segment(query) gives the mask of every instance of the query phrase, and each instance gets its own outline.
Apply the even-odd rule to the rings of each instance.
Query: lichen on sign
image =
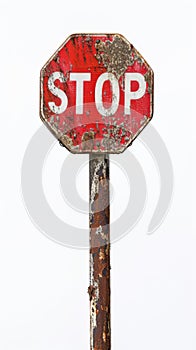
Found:
[[[132,54],[132,45],[127,42],[120,36],[116,35],[113,41],[108,40],[106,41],[97,40],[95,44],[95,47],[97,52],[96,57],[99,63],[103,62],[104,67],[106,68],[108,72],[113,73],[116,77],[118,79],[123,75],[126,70],[128,66],[132,66],[134,62],[134,60]]]

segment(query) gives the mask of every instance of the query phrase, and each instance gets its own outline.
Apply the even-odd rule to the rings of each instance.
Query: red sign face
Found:
[[[73,153],[105,152],[110,153],[121,153],[127,148],[152,118],[153,108],[153,71],[138,52],[125,38],[118,34],[77,34],[69,37],[51,58],[41,70],[41,118],[51,131],[63,145]]]

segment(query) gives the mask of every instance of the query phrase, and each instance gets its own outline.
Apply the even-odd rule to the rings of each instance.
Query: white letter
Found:
[[[96,107],[98,111],[101,115],[107,116],[111,116],[114,115],[118,108],[120,95],[119,94],[119,86],[117,78],[111,73],[102,73],[97,80],[96,86],[95,89],[95,99]],[[112,104],[110,108],[104,108],[103,104],[102,95],[103,85],[105,81],[106,81],[109,80],[111,84],[112,90]]]
[[[143,75],[139,73],[125,73],[125,108],[124,110],[125,114],[131,114],[131,110],[130,106],[132,98],[133,99],[139,99],[144,96],[146,89],[146,83]],[[131,89],[131,81],[136,81],[139,83],[139,87],[137,91],[130,91]]]
[[[70,81],[76,81],[76,114],[83,114],[83,106],[84,98],[83,100],[84,92],[84,81],[90,81],[91,79],[91,73],[70,73]]]
[[[54,102],[48,102],[49,107],[53,113],[54,112],[56,114],[60,114],[64,112],[66,110],[68,102],[67,96],[66,96],[65,92],[58,88],[54,85],[55,80],[60,80],[60,82],[66,82],[65,77],[62,72],[55,72],[51,74],[48,80],[48,88],[53,94],[54,95],[61,99],[61,104],[60,106],[56,106]]]

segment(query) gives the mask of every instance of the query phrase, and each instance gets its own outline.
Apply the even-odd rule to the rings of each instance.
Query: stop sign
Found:
[[[41,71],[41,99],[40,112],[41,118],[50,130],[65,147],[74,153],[106,152],[111,153],[121,153],[127,148],[152,118],[153,108],[153,71],[136,49],[122,36],[118,34],[76,34],[69,37],[44,66]]]

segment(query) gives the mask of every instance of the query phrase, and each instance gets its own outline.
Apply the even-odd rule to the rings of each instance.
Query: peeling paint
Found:
[[[90,318],[91,350],[110,350],[111,346],[110,304],[110,255],[109,208],[109,159],[107,155],[96,155],[90,154],[90,215],[89,219],[90,231],[90,285],[88,289],[90,304]]]
[[[106,164],[103,158],[105,157],[99,157],[98,155],[98,160],[95,167],[90,190],[91,192],[90,204],[92,205],[93,203],[95,199],[95,197],[99,192],[100,175],[100,171],[102,174],[104,179],[105,177],[106,179]],[[91,205],[91,209],[92,209],[92,207]],[[89,211],[91,212],[93,211]]]
[[[82,145],[83,151],[88,150],[90,151],[91,150],[94,148],[94,137],[95,133],[91,130],[88,132],[84,132],[82,136]]]
[[[144,76],[145,80],[148,84],[148,92],[151,94],[153,91],[153,79],[152,72],[153,71],[149,70],[148,71]]]
[[[60,140],[63,145],[68,148],[73,147],[73,140],[69,137],[66,135],[62,135],[64,136],[61,136]]]
[[[132,55],[132,46],[121,37],[122,36],[115,35],[113,40],[112,42],[109,40],[105,41],[97,40],[95,44],[95,47],[97,51],[96,57],[99,63],[101,63],[102,62],[107,71],[113,73],[116,77],[118,79],[123,75],[127,68],[129,66],[133,65],[134,61]]]

